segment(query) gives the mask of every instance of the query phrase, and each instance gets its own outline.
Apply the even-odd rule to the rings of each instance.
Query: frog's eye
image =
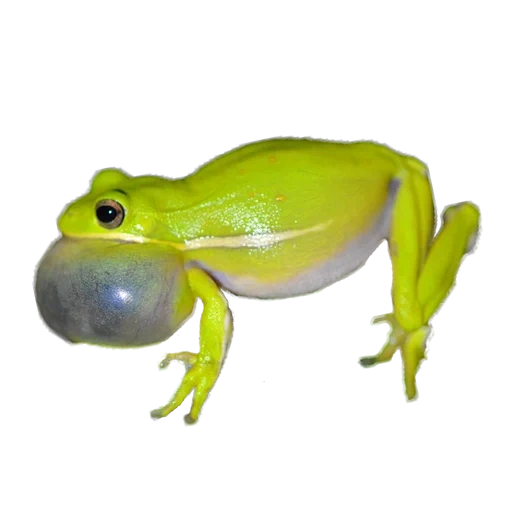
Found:
[[[121,204],[113,200],[107,199],[99,202],[96,206],[96,216],[101,226],[107,229],[112,229],[116,228],[122,224],[124,217],[124,210]]]

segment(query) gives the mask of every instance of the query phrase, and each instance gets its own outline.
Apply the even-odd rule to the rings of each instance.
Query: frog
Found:
[[[186,374],[168,403],[150,412],[154,420],[167,416],[192,395],[190,411],[185,415],[185,423],[195,423],[222,370],[232,338],[234,320],[225,294],[261,299],[282,299],[314,293],[359,270],[381,243],[387,241],[392,271],[391,298],[392,312],[374,317],[373,323],[389,323],[390,331],[380,353],[359,359],[364,368],[390,361],[397,352],[401,353],[406,400],[417,398],[416,375],[426,353],[432,318],[453,288],[461,262],[474,249],[480,225],[480,209],[472,202],[461,202],[444,208],[441,227],[436,233],[436,213],[429,169],[420,159],[373,141],[344,142],[307,138],[272,138],[246,144],[215,157],[185,177],[172,179],[157,175],[131,176],[120,168],[106,168],[96,173],[86,194],[69,204],[57,220],[61,236],[41,260],[36,277],[36,299],[42,318],[54,332],[68,341],[114,347],[138,347],[164,341],[177,331],[192,314],[197,300],[202,302],[198,352],[170,352],[159,365],[163,370],[173,361],[185,363]]]

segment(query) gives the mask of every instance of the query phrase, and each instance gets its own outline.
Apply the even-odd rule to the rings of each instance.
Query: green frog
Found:
[[[36,297],[40,313],[51,329],[69,341],[130,348],[164,341],[179,329],[192,313],[197,298],[203,303],[199,353],[183,352],[168,354],[159,366],[163,368],[176,359],[188,367],[182,383],[168,404],[151,412],[153,418],[162,418],[176,409],[193,392],[191,411],[185,416],[186,423],[195,423],[222,369],[231,340],[233,320],[223,289],[240,296],[267,299],[292,297],[318,291],[360,268],[383,240],[388,242],[393,274],[392,289],[393,313],[376,317],[373,322],[388,322],[391,328],[387,342],[377,355],[359,360],[366,367],[390,360],[397,350],[402,356],[406,397],[412,400],[416,395],[415,375],[425,355],[430,319],[449,294],[464,255],[473,249],[479,226],[479,209],[469,201],[447,207],[442,214],[443,225],[435,235],[435,211],[428,169],[420,160],[371,141],[347,143],[307,139],[277,138],[247,144],[215,158],[184,179],[171,179],[155,176],[131,177],[122,170],[110,168],[95,174],[89,192],[70,204],[57,221],[62,237],[51,246],[39,265],[36,280]]]

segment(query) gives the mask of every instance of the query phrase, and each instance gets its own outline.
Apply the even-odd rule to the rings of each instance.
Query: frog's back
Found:
[[[271,139],[243,146],[213,160],[184,180],[196,201],[191,206],[173,214],[174,225],[187,226],[183,237],[189,264],[199,266],[209,271],[224,288],[241,295],[264,297],[282,297],[310,292],[334,282],[361,265],[387,234],[390,213],[398,183],[392,180],[403,161],[403,156],[384,146],[369,142],[339,143],[306,139]]]

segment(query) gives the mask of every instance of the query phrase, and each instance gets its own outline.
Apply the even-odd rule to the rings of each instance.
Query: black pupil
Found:
[[[109,223],[116,219],[118,212],[114,207],[107,205],[103,205],[98,207],[96,211],[97,217],[102,223]]]

